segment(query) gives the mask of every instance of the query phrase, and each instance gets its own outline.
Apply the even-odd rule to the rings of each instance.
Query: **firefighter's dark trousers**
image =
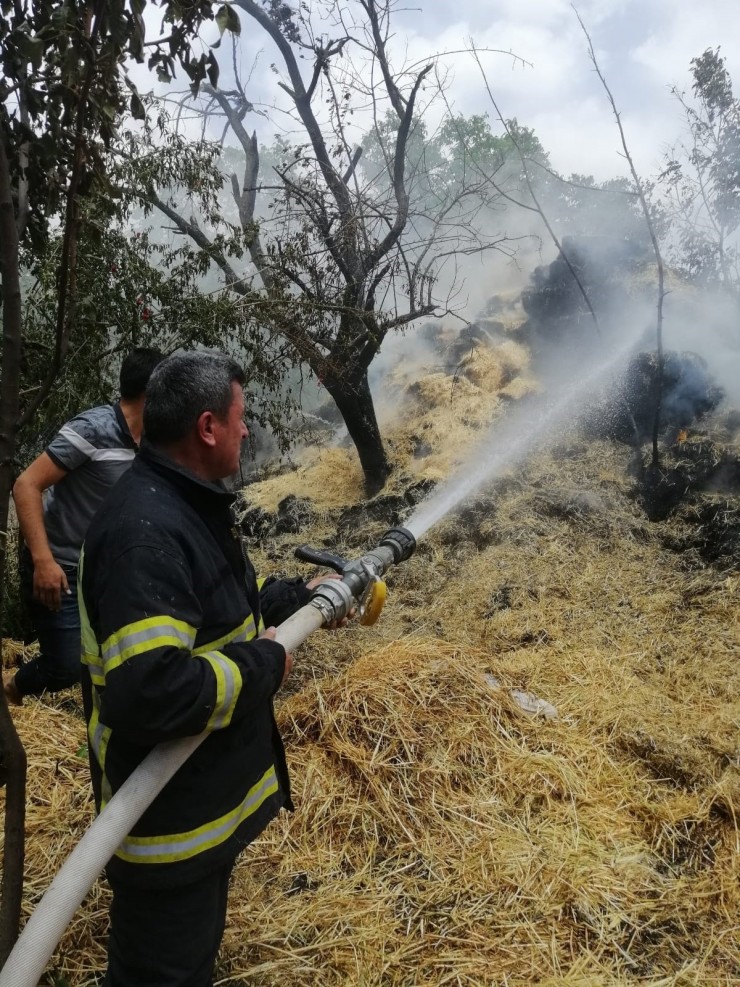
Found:
[[[234,865],[230,863],[196,883],[164,890],[134,888],[109,878],[114,894],[110,912],[110,932],[108,948],[108,971],[104,984],[108,987],[211,987],[216,957],[224,931],[229,877]]]

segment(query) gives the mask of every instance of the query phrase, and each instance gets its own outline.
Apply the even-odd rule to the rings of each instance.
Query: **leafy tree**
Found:
[[[417,121],[409,134],[406,153],[409,178],[409,193],[417,223],[441,209],[445,210],[446,223],[462,238],[461,249],[465,249],[472,218],[477,228],[497,228],[502,210],[510,203],[517,204],[526,194],[526,187],[514,139],[518,139],[525,154],[542,165],[547,165],[549,159],[539,140],[531,129],[520,126],[516,120],[507,121],[503,135],[494,135],[486,114],[474,114],[467,118],[460,114],[446,117],[435,132],[430,134],[423,118]],[[398,122],[391,112],[362,139],[363,154],[359,167],[373,186],[387,188],[390,182],[389,163],[398,131]]]
[[[447,119],[440,128],[439,137],[448,161],[448,173],[452,181],[463,182],[470,173],[497,179],[496,184],[502,191],[512,195],[520,193],[525,186],[518,148],[529,162],[545,167],[549,165],[549,157],[535,133],[532,129],[519,124],[516,118],[505,120],[502,134],[493,134],[487,114],[475,114],[466,119],[460,115]]]
[[[673,151],[661,176],[667,188],[672,208],[675,259],[688,275],[736,292],[740,283],[737,234],[740,223],[740,100],[734,96],[731,78],[719,49],[709,49],[691,61],[693,101],[675,87],[673,92],[683,108],[691,141],[678,145]]]
[[[136,345],[154,346],[165,352],[197,345],[228,349],[245,367],[250,420],[269,427],[285,446],[288,440],[286,424],[296,405],[282,385],[291,364],[260,326],[253,305],[218,286],[205,290],[203,256],[188,242],[159,242],[131,210],[132,202],[118,200],[116,217],[110,218],[92,198],[83,205],[78,253],[76,318],[69,335],[69,354],[42,409],[19,435],[18,459],[23,464],[38,454],[59,425],[82,407],[108,400],[116,389],[120,357]],[[55,311],[58,257],[62,246],[60,236],[52,237],[42,253],[25,272],[24,333],[20,391],[32,395],[49,360],[50,322]]]
[[[144,15],[148,0],[2,0],[0,23],[0,264],[3,327],[2,376],[0,383],[0,530],[7,531],[10,490],[13,481],[18,428],[28,423],[50,392],[66,356],[78,306],[77,264],[81,203],[105,178],[101,149],[109,145],[124,111],[142,116],[141,101],[126,72],[126,59],[145,61],[163,77],[170,78],[179,64],[195,87],[205,78],[217,81],[217,66],[211,52],[195,54],[190,43],[203,19],[212,16],[211,2],[158,2],[170,29],[169,37],[146,43]],[[0,704],[0,740],[3,772],[7,785],[2,899],[0,903],[0,965],[4,962],[17,935],[22,887],[25,780],[25,756],[4,700]],[[21,251],[42,251],[54,227],[62,230],[56,284],[53,345],[40,369],[42,384],[28,395],[21,395],[23,348],[23,284],[21,280]],[[0,586],[4,586],[5,539],[0,546]]]

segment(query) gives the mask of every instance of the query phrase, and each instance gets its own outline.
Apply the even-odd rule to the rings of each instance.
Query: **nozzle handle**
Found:
[[[319,566],[324,566],[332,569],[341,575],[348,561],[341,557],[327,551],[313,548],[307,545],[297,546],[294,553],[297,559]]]

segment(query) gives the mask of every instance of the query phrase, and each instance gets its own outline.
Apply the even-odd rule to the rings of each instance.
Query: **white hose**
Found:
[[[197,736],[165,742],[154,748],[129,777],[90,826],[59,871],[25,926],[0,973],[0,987],[36,987],[60,939],[93,883],[137,821],[173,775],[209,734],[205,732]],[[275,640],[291,652],[324,623],[324,617],[315,606],[307,604],[277,628]]]

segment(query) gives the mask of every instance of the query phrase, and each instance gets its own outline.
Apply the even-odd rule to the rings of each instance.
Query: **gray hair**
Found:
[[[245,384],[245,374],[239,364],[223,353],[200,350],[173,354],[157,365],[147,385],[143,421],[143,430],[147,440],[155,446],[166,446],[185,438],[193,428],[202,412],[210,411],[220,419],[226,418],[233,401],[232,383]]]

